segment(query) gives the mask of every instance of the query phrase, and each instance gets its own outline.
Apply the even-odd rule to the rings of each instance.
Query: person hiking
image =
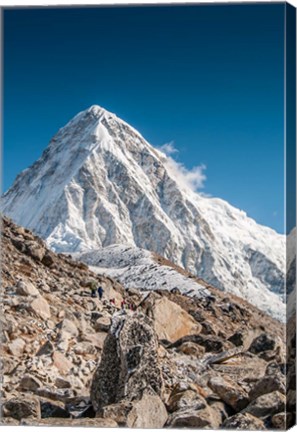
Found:
[[[95,281],[93,281],[95,280],[91,281],[90,285],[91,293],[91,297],[94,297],[92,298],[96,297],[96,293],[97,285]]]
[[[101,301],[103,296],[104,291],[102,287],[103,286],[99,286],[97,292],[98,290],[98,296]]]

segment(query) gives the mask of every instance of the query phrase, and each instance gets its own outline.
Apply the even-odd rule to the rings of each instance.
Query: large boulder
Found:
[[[251,389],[249,393],[249,397],[251,401],[263,395],[268,393],[272,393],[274,391],[278,391],[283,394],[287,393],[286,392],[285,385],[284,381],[285,381],[284,377],[281,377],[279,373],[278,375],[269,375],[262,378],[258,381],[256,383]]]
[[[160,340],[161,339],[165,339],[171,342],[173,342],[187,335],[200,333],[202,326],[190,315],[178,305],[164,297],[156,300],[153,308],[154,324],[155,330]]]
[[[29,309],[37,316],[43,319],[48,319],[52,316],[51,315],[50,307],[48,303],[42,296],[38,296],[38,297],[34,299],[30,305]]]
[[[39,296],[40,294],[38,290],[33,284],[33,283],[28,280],[19,280],[16,286],[16,292],[18,295],[25,296]]]
[[[274,339],[266,333],[262,333],[253,340],[248,350],[252,353],[254,354],[258,354],[264,351],[270,350],[274,349],[276,344]]]
[[[145,392],[141,399],[132,404],[133,406],[127,417],[127,423],[126,423],[129,428],[149,428],[151,429],[162,428],[165,424],[167,420],[168,416],[165,406],[162,401],[158,395]]]
[[[21,396],[13,398],[9,400],[2,403],[1,409],[1,413],[3,417],[11,417],[17,420],[20,420],[24,418],[31,417],[39,419],[41,415],[40,408],[40,403],[38,398],[33,396],[25,395],[21,395]]]
[[[235,415],[226,419],[224,423],[222,425],[222,429],[246,430],[265,430],[264,423],[259,419],[248,413],[239,413]]]
[[[275,392],[270,393],[260,396],[249,404],[244,411],[253,415],[253,416],[261,418],[264,417],[282,412],[285,410],[286,398],[283,394],[277,391],[273,391]]]
[[[228,378],[225,378],[218,376],[217,377],[213,377],[209,380],[208,384],[211,389],[228,405],[232,407],[236,412],[240,411],[248,405],[249,399],[247,394],[244,389],[243,389],[235,382]]]
[[[152,391],[154,394],[161,395],[162,391],[162,381],[161,372],[158,363],[158,357],[157,353],[158,345],[158,341],[151,320],[142,314],[127,315],[121,313],[114,316],[110,330],[105,340],[100,364],[94,374],[91,387],[91,400],[96,412],[107,405],[117,403],[123,399],[132,400],[141,400],[145,390]]]

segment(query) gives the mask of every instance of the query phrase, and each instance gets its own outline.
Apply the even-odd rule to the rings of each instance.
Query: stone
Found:
[[[100,416],[102,415],[103,418],[110,418],[117,422],[119,426],[126,426],[127,424],[127,419],[128,415],[132,408],[132,402],[124,400],[120,402],[115,404],[111,404],[104,407],[100,410],[99,415]]]
[[[36,354],[36,356],[41,356],[46,355],[44,356],[52,354],[54,350],[54,348],[53,344],[49,341],[47,341],[40,347]]]
[[[41,418],[68,418],[70,417],[70,413],[64,408],[64,403],[57,401],[54,402],[48,399],[40,399]]]
[[[233,408],[236,412],[240,411],[246,407],[249,403],[249,399],[247,394],[244,389],[243,389],[235,382],[230,379],[217,376],[218,377],[213,377],[209,380],[208,385],[224,402]]]
[[[79,355],[92,354],[96,354],[97,351],[93,344],[89,343],[91,342],[83,342],[77,343],[74,349],[74,352]]]
[[[94,329],[99,332],[108,332],[109,329],[111,324],[111,320],[110,317],[105,316],[101,316],[103,317],[98,318],[94,326]]]
[[[45,253],[45,247],[41,245],[36,242],[27,242],[26,245],[26,253],[34,259],[38,261],[42,261],[43,258]]]
[[[178,305],[165,297],[161,297],[160,299],[155,300],[155,303],[153,307],[154,327],[159,339],[165,339],[171,342],[173,342],[184,336],[192,334],[200,333],[202,326],[189,314]]]
[[[20,384],[19,386],[21,390],[25,390],[34,392],[37,389],[42,387],[42,382],[36,377],[30,374],[25,374],[21,379]]]
[[[23,420],[21,423],[22,426],[53,426],[76,427],[111,428],[118,428],[118,424],[114,420],[106,418],[80,418],[76,419],[66,418],[45,418],[38,420]]]
[[[57,325],[58,330],[59,328],[62,334],[66,333],[70,337],[76,337],[80,334],[76,325],[72,320],[66,318]]]
[[[181,410],[177,411],[170,415],[166,424],[166,427],[175,428],[197,428],[201,429],[204,428],[217,429],[219,425],[215,423],[214,417],[212,411],[210,407],[205,408],[200,410],[196,410],[192,408],[188,408]]]
[[[8,348],[10,352],[13,356],[20,357],[23,353],[26,345],[25,341],[21,338],[17,338],[8,344]]]
[[[51,317],[51,313],[49,304],[48,303],[42,296],[38,296],[30,305],[30,310],[39,317],[46,320],[47,319]]]
[[[71,383],[67,380],[61,377],[56,377],[55,382],[55,386],[58,388],[63,389],[67,388],[71,388]]]
[[[69,361],[61,352],[57,351],[55,351],[52,356],[54,366],[57,368],[62,375],[67,375],[73,366],[72,362]]]
[[[239,330],[240,331],[236,331],[232,336],[228,338],[228,341],[232,342],[234,345],[238,347],[243,345],[244,343],[244,336],[243,332]]]
[[[168,416],[165,406],[159,396],[155,394],[144,393],[144,394],[140,400],[133,403],[133,406],[127,417],[127,426],[130,428],[148,428],[153,429],[158,428],[162,428],[165,424],[167,420]]]
[[[281,412],[272,416],[271,422],[273,427],[276,429],[286,430],[294,425],[293,416],[293,414],[289,412]]]
[[[54,262],[54,256],[50,251],[46,251],[41,261],[43,265],[48,266],[46,267],[51,267]]]
[[[286,398],[281,392],[275,391],[270,393],[260,396],[249,404],[244,411],[253,415],[253,416],[261,418],[266,416],[276,414],[285,410]]]
[[[171,413],[178,410],[182,409],[186,407],[190,407],[195,406],[196,409],[204,409],[207,405],[206,400],[195,391],[189,388],[182,390],[180,386],[176,386],[173,390],[171,394],[167,403],[167,407],[169,412]]]
[[[25,296],[39,296],[40,294],[38,290],[30,281],[26,280],[27,281],[21,280],[19,281],[18,282],[16,288],[16,292],[18,295]]]
[[[40,410],[40,406],[39,399],[36,397],[27,395],[23,395],[18,397],[12,398],[7,401],[3,402],[1,407],[2,415],[5,417],[11,417],[17,420],[20,420],[24,418],[31,417],[39,419],[41,414]]]
[[[229,418],[225,420],[221,426],[222,429],[245,430],[264,430],[266,429],[263,422],[259,419],[248,413],[238,413]]]
[[[99,332],[95,334],[87,334],[82,337],[83,340],[91,343],[95,348],[100,349],[102,350],[104,345],[105,340],[107,335],[105,332]]]
[[[249,393],[250,402],[251,401],[262,395],[269,393],[271,393],[274,391],[279,391],[280,393],[285,394],[286,392],[284,381],[284,379],[281,379],[279,375],[269,375],[262,378],[258,381],[256,383],[252,388]]]
[[[91,400],[96,412],[104,406],[118,402],[125,398],[132,400],[137,400],[141,399],[143,394],[146,389],[154,391],[158,395],[162,394],[163,383],[157,355],[158,345],[158,341],[154,330],[152,321],[146,316],[140,313],[129,315],[119,313],[114,315],[111,327],[104,344],[101,361],[93,377],[91,388]]]
[[[178,348],[178,352],[181,352],[187,355],[191,355],[196,357],[198,358],[202,358],[205,352],[205,348],[192,342],[185,342]]]
[[[248,350],[249,351],[254,354],[258,354],[264,351],[270,350],[274,350],[276,344],[274,339],[265,333],[262,333],[262,334],[255,338],[252,342]]]

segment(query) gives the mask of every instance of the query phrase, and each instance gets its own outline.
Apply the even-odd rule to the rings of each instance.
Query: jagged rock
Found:
[[[254,354],[258,354],[264,351],[271,350],[275,349],[275,340],[270,336],[265,333],[262,333],[262,334],[255,338],[252,342],[248,350]]]
[[[18,282],[16,288],[16,292],[18,295],[25,296],[39,296],[40,294],[38,290],[30,281],[26,280],[27,281],[21,280],[19,281]]]
[[[23,376],[20,382],[20,389],[23,390],[33,391],[37,389],[42,387],[42,382],[36,377],[32,375],[28,374],[27,374]]]
[[[167,403],[167,407],[169,412],[171,413],[186,407],[191,407],[195,406],[196,409],[201,409],[206,408],[207,404],[204,398],[195,391],[191,389],[184,390],[180,390],[180,392],[178,388],[173,390]]]
[[[162,379],[158,361],[157,352],[158,344],[156,335],[152,327],[153,324],[149,318],[139,313],[132,315],[118,315],[114,316],[110,330],[105,341],[101,361],[94,375],[91,388],[91,399],[96,412],[103,406],[118,402],[124,398],[137,400],[141,398],[145,389],[152,389],[156,394],[160,395],[162,391]]]
[[[80,427],[113,428],[118,427],[118,424],[114,420],[106,418],[80,418],[76,419],[62,418],[46,418],[38,420],[25,420],[21,421],[21,425],[26,426],[53,426],[76,427]]]
[[[30,310],[39,317],[43,319],[47,319],[51,317],[51,313],[49,304],[48,303],[42,296],[38,296],[30,305]]]
[[[8,348],[11,354],[17,357],[21,356],[24,351],[26,345],[25,341],[21,338],[17,338],[12,341],[12,342],[8,344]]]
[[[32,396],[27,395],[23,396],[17,397],[4,402],[1,407],[2,415],[5,417],[11,417],[17,420],[20,420],[27,417],[40,418],[41,413],[40,408],[39,398]]]
[[[140,400],[134,402],[132,408],[127,417],[127,423],[126,423],[129,428],[151,428],[149,429],[161,428],[164,426],[167,420],[168,416],[166,409],[162,401],[158,395],[145,392]]]
[[[106,316],[101,316],[103,317],[98,318],[94,326],[94,329],[99,332],[101,331],[104,332],[108,332],[109,329],[111,324],[111,320],[110,317]]]
[[[293,417],[292,413],[288,412],[283,412],[274,415],[271,420],[272,426],[277,429],[286,430],[291,427],[292,427],[294,423],[293,421]]]
[[[70,417],[70,413],[64,408],[64,403],[56,401],[54,402],[50,400],[46,399],[41,399],[40,402],[41,414],[41,418],[68,418]]]
[[[279,375],[270,375],[262,378],[258,381],[256,383],[252,388],[249,393],[249,397],[251,401],[262,395],[276,391],[278,391],[283,394],[287,393],[286,392],[284,381],[284,379],[281,379]]]
[[[178,305],[164,297],[156,300],[153,308],[154,324],[155,330],[160,340],[161,339],[166,339],[173,342],[182,337],[187,335],[200,333],[202,327],[195,319]]]
[[[51,267],[53,263],[54,265],[54,256],[51,252],[47,250],[44,255],[41,261],[45,266],[50,267]]]
[[[117,422],[119,426],[126,426],[127,424],[127,419],[128,415],[132,408],[132,402],[124,400],[120,402],[115,404],[111,404],[104,407],[100,410],[100,414],[104,418],[110,418]]]
[[[262,421],[256,417],[248,413],[238,413],[233,416],[228,418],[221,426],[222,429],[247,430],[264,430],[266,429],[264,425],[263,421]]]
[[[54,349],[54,348],[53,344],[49,341],[48,341],[44,343],[37,352],[36,355],[37,356],[49,355],[53,353]]]
[[[55,386],[58,388],[63,389],[67,388],[71,388],[71,384],[68,380],[61,377],[56,377],[55,382]]]
[[[217,376],[219,377],[213,377],[209,380],[208,385],[214,392],[218,394],[221,399],[227,404],[233,408],[236,412],[240,411],[248,405],[249,401],[248,396],[244,389],[243,389],[235,382],[228,378],[224,378]]]
[[[170,344],[168,344],[167,348],[177,348],[186,342],[191,342],[195,343],[204,347],[206,352],[210,352],[217,353],[222,351],[224,347],[224,341],[220,338],[216,336],[208,336],[200,334],[196,334],[194,335],[189,335],[185,336]]]
[[[268,415],[272,415],[284,411],[285,408],[286,398],[283,394],[277,391],[273,391],[275,392],[270,393],[260,396],[249,404],[245,409],[244,412],[250,413],[256,417],[264,417]]]

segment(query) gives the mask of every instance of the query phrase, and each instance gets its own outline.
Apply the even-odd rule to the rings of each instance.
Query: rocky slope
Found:
[[[233,207],[223,200],[206,197],[193,191],[183,170],[172,159],[150,145],[136,130],[114,115],[97,106],[93,106],[76,116],[56,134],[38,161],[19,175],[13,185],[2,197],[2,210],[16,222],[32,230],[47,241],[52,249],[59,252],[84,252],[116,244],[127,244],[158,253],[219,288],[241,296],[279,319],[284,319],[285,238],[271,229],[259,225],[242,211]]]
[[[63,254],[55,254],[47,248],[44,242],[29,231],[4,218],[2,241],[2,312],[1,316],[2,336],[1,352],[2,370],[1,424],[94,426],[101,427],[195,427],[199,428],[282,429],[293,422],[293,413],[285,413],[287,392],[287,409],[293,411],[295,395],[295,371],[285,369],[284,329],[281,324],[245,301],[231,294],[227,296],[208,284],[208,295],[198,298],[163,290],[158,286],[154,292],[142,291],[132,287],[125,289],[113,279],[93,272],[84,264],[78,262]],[[90,297],[89,283],[94,280],[104,288],[103,300]],[[180,270],[160,257],[156,257],[156,263]],[[123,300],[132,307],[128,310],[120,308]],[[290,350],[291,359],[295,354],[293,341]]]

